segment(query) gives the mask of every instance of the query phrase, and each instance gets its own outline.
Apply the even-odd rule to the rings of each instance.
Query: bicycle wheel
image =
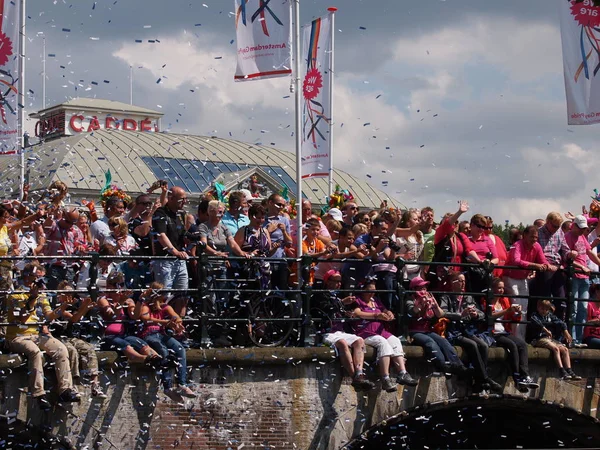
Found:
[[[258,296],[250,301],[250,312],[248,328],[248,334],[251,341],[256,345],[260,347],[274,347],[283,345],[288,339],[294,328],[294,321],[270,321],[270,319],[277,319],[290,318],[294,317],[294,310],[291,301],[282,296],[274,294],[264,297]]]

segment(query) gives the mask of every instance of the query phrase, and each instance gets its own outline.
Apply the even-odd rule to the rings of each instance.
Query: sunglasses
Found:
[[[152,204],[152,202],[150,201],[146,201],[148,202],[143,202],[137,203],[144,206],[151,206]]]
[[[278,208],[284,208],[285,206],[285,204],[283,203],[274,203],[274,205]]]

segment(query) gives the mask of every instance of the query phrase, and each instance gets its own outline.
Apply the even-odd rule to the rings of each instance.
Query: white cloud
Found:
[[[531,81],[547,73],[555,73],[562,63],[560,56],[555,50],[560,47],[560,31],[556,26],[541,22],[522,21],[512,18],[473,17],[465,23],[446,27],[430,33],[425,33],[418,37],[405,37],[396,42],[394,50],[394,60],[405,64],[420,65],[437,68],[452,69],[463,66],[467,62],[484,62],[499,66],[499,70],[508,70],[512,79],[520,81]]]
[[[515,80],[533,80],[545,73],[560,70],[560,62],[548,46],[560,47],[554,26],[533,22],[527,27],[513,19],[490,20],[472,18],[466,26],[453,26],[420,37],[399,39],[395,47],[396,60],[415,65],[425,65],[432,70],[412,71],[405,75],[419,80],[407,88],[407,101],[403,105],[390,95],[375,98],[389,86],[370,86],[362,83],[363,77],[351,73],[341,74],[336,78],[335,166],[385,190],[408,206],[432,205],[441,213],[451,210],[458,198],[469,199],[473,212],[484,212],[502,220],[529,222],[553,209],[566,210],[594,187],[572,182],[599,168],[595,165],[586,144],[593,135],[579,134],[577,144],[563,139],[560,127],[564,106],[538,97],[536,92],[526,96],[488,96],[476,100],[465,94],[469,88],[463,80],[465,63],[480,60],[498,66],[498,70],[508,70]],[[161,38],[162,45],[124,43],[112,55],[128,64],[144,67],[148,74],[144,88],[168,96],[172,103],[184,98],[188,115],[184,127],[197,135],[216,129],[223,138],[230,129],[235,138],[252,142],[266,139],[282,149],[293,150],[293,98],[289,98],[289,78],[240,83],[232,82],[235,60],[232,48],[217,44],[208,34],[201,40],[191,40],[187,34]],[[441,105],[448,99],[460,100],[458,109],[448,110]],[[189,87],[196,90],[194,97],[186,93]],[[161,76],[159,85],[151,85]]]

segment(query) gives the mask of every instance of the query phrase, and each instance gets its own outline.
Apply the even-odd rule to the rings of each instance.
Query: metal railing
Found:
[[[280,291],[264,288],[240,287],[239,283],[251,282],[255,279],[225,278],[218,279],[221,283],[239,284],[234,287],[220,288],[210,285],[211,267],[228,263],[247,263],[247,258],[230,256],[226,258],[202,255],[188,258],[189,263],[195,262],[196,270],[195,275],[196,285],[185,289],[163,289],[164,292],[190,298],[190,303],[194,308],[194,312],[188,317],[182,318],[186,324],[200,324],[200,333],[199,340],[201,345],[209,345],[208,327],[215,323],[247,323],[249,318],[239,317],[216,317],[209,309],[208,297],[222,293],[241,296],[275,293],[295,303],[294,314],[288,317],[272,318],[262,318],[263,322],[292,322],[299,330],[299,339],[287,345],[309,346],[314,345],[313,329],[318,319],[311,317],[314,295],[329,291],[325,289],[317,289],[308,283],[303,282],[291,289]],[[406,264],[430,267],[440,266],[460,268],[465,270],[471,267],[484,268],[486,285],[482,292],[463,292],[462,295],[471,295],[485,301],[485,315],[488,327],[492,327],[495,322],[529,324],[525,317],[519,321],[492,318],[494,299],[499,296],[493,293],[492,282],[494,269],[537,271],[514,266],[498,266],[490,264],[409,261],[399,258],[389,262],[395,265],[395,290],[377,290],[376,293],[392,293],[396,300],[394,312],[400,330],[408,317],[405,308],[405,300],[416,292],[407,288],[408,284],[404,278],[404,268]],[[58,262],[62,264],[89,262],[89,282],[86,289],[77,289],[64,291],[47,289],[40,290],[48,294],[72,293],[90,297],[94,304],[102,294],[120,291],[119,289],[98,289],[97,285],[99,264],[101,260],[122,261],[132,260],[139,262],[149,263],[162,260],[178,260],[172,256],[100,256],[96,252],[83,256],[66,256],[62,257],[44,256],[29,257],[11,256],[0,257],[0,264],[3,260],[20,261]],[[526,298],[527,300],[550,299],[555,302],[564,302],[566,306],[565,321],[569,329],[574,326],[599,326],[585,322],[573,322],[571,318],[576,302],[600,302],[595,299],[576,298],[572,286],[572,281],[577,272],[570,260],[565,267],[559,270],[565,280],[565,296],[549,298],[545,296],[519,295],[502,294],[502,297],[515,298]],[[367,259],[318,259],[305,254],[302,258],[254,258],[265,262],[291,265],[296,264],[298,270],[303,274],[301,280],[308,280],[309,269],[319,262],[347,264],[372,264],[380,262]],[[0,290],[0,295],[8,296],[28,292],[21,290]],[[354,287],[340,289],[339,293],[358,293],[363,291]],[[146,291],[147,287],[126,289],[134,294]],[[450,293],[447,291],[434,291],[429,291],[436,296]],[[590,279],[600,276],[600,272],[590,272]],[[1,326],[23,325],[2,321]],[[48,322],[27,323],[27,325],[44,325]],[[106,324],[126,321],[102,321]],[[363,320],[359,319],[344,318],[335,320]]]

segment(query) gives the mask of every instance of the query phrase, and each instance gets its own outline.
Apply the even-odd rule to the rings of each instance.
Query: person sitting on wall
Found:
[[[538,300],[537,305],[537,311],[532,314],[528,327],[531,327],[531,334],[534,338],[531,344],[535,347],[546,348],[550,350],[559,369],[560,377],[563,380],[580,380],[583,378],[573,372],[571,363],[568,346],[574,340],[568,331],[566,323],[554,315],[555,308],[551,301],[547,300]]]
[[[395,317],[375,295],[376,281],[367,279],[362,286],[364,290],[356,300],[356,305],[353,311],[355,317],[359,317],[363,320],[354,324],[356,334],[364,339],[366,344],[376,349],[377,353],[377,362],[382,379],[382,389],[392,393],[398,389],[396,383],[409,386],[416,386],[419,382],[412,378],[406,369],[403,348],[399,339],[386,329],[386,323],[394,321]],[[391,362],[398,373],[394,383],[389,374]]]
[[[473,392],[479,393],[485,390],[502,391],[503,387],[498,383],[488,376],[487,367],[488,352],[489,344],[494,342],[490,336],[481,332],[485,322],[485,314],[480,308],[477,301],[472,296],[464,294],[466,282],[465,274],[454,272],[449,277],[450,292],[441,296],[439,302],[441,308],[444,312],[444,317],[450,320],[446,330],[447,338],[450,343],[462,347],[467,354],[470,362],[474,369],[474,377]]]
[[[44,319],[53,321],[57,316],[51,307],[46,295],[40,292],[45,288],[42,280],[37,277],[36,265],[28,264],[23,270],[18,289],[26,292],[11,294],[8,299],[8,323],[13,324],[8,327],[6,338],[10,352],[25,354],[28,360],[29,382],[29,392],[37,401],[40,409],[47,411],[52,407],[47,399],[44,387],[44,375],[43,371],[44,353],[48,355],[53,363],[58,384],[59,402],[79,402],[81,397],[79,393],[74,389],[69,360],[68,351],[64,344],[50,334],[46,326],[42,327],[41,333],[37,323]]]
[[[434,327],[434,321],[438,321],[444,316],[444,312],[432,294],[427,290],[428,282],[419,277],[415,277],[410,283],[409,288],[414,293],[406,301],[406,306],[405,310],[409,316],[409,334],[415,344],[422,347],[428,360],[433,362],[437,370],[449,376],[453,374],[464,375],[468,374],[468,370],[461,361],[453,347],[442,333],[436,331]]]
[[[352,379],[352,386],[358,391],[374,389],[374,384],[368,379],[363,370],[365,348],[364,339],[352,333],[352,326],[350,322],[343,319],[353,316],[352,309],[355,305],[355,297],[351,295],[340,299],[338,291],[341,287],[342,279],[341,273],[335,270],[329,270],[323,278],[324,286],[324,291],[315,294],[313,300],[316,307],[311,311],[311,315],[318,320],[317,338],[334,349],[343,367]]]

